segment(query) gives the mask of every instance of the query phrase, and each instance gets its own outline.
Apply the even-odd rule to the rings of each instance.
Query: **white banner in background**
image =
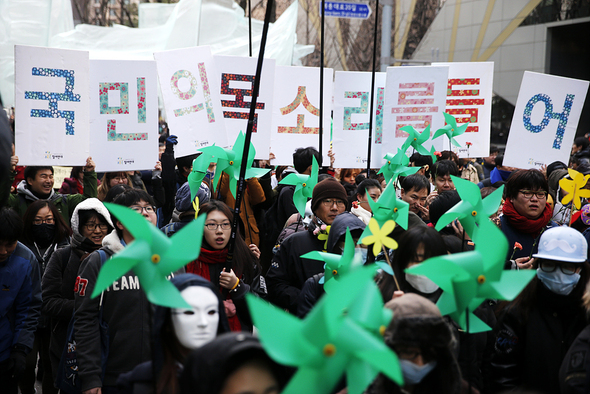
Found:
[[[76,166],[84,165],[89,154],[88,56],[88,52],[22,46],[16,45],[15,50],[15,71],[16,93],[15,146],[20,165],[67,165]]]
[[[320,68],[277,66],[275,73],[275,84],[273,110],[273,121],[270,151],[274,154],[276,159],[272,161],[272,165],[293,165],[292,155],[297,148],[314,147],[319,150],[319,86]],[[331,111],[333,80],[333,69],[324,68],[323,108],[323,131],[322,148],[323,164],[329,165],[329,158],[327,154],[330,147]]]
[[[560,77],[526,71],[523,77],[512,121],[503,162],[504,166],[528,169],[533,168],[538,168],[556,161],[568,163],[571,149],[589,85],[588,81]]]
[[[366,168],[368,153],[369,113],[370,107],[372,76],[371,72],[357,72],[335,71],[334,94],[333,133],[332,137],[333,149],[336,154],[334,166],[338,168]],[[375,73],[375,80],[376,93],[374,97],[374,111],[372,129],[371,168],[379,168],[382,164],[382,158],[381,147],[383,139],[383,114],[386,73]]]
[[[398,129],[407,125],[412,125],[417,131],[421,132],[430,124],[431,138],[438,128],[444,127],[444,118],[443,113],[446,106],[448,75],[449,67],[437,66],[411,66],[407,67],[387,67],[384,115],[384,128],[387,132],[383,136],[382,155],[389,153],[395,154],[407,139],[408,134]],[[433,143],[437,150],[448,149],[449,141],[444,135],[433,141],[429,140],[422,145],[429,151]],[[412,152],[411,147],[408,152],[409,156]]]
[[[154,53],[161,90],[164,101],[170,133],[178,137],[178,144],[175,148],[175,156],[180,157],[196,153],[200,147],[215,145],[225,147],[229,145],[224,123],[223,111],[219,94],[220,88],[217,76],[219,75],[209,48],[204,46]]]
[[[433,66],[449,66],[446,107],[446,112],[454,116],[459,124],[470,123],[465,133],[455,138],[462,148],[452,145],[452,149],[460,158],[475,157],[489,157],[493,84],[493,76],[494,62],[453,62],[451,63],[433,63]],[[468,142],[472,143],[471,147],[466,147]]]
[[[97,171],[104,172],[152,169],[158,159],[158,139],[157,78],[155,61],[90,60],[90,104],[91,154],[96,164]]]
[[[258,59],[253,57],[215,56],[215,61],[219,75],[221,104],[223,108],[223,113],[228,140],[230,144],[234,143],[240,131],[246,132],[252,97],[257,64]],[[256,154],[255,158],[268,160],[272,122],[272,111],[275,76],[275,67],[276,61],[272,59],[264,59],[253,127],[252,143],[256,149]]]

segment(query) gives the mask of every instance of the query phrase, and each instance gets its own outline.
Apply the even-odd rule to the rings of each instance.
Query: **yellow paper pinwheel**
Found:
[[[581,198],[590,198],[590,190],[584,188],[590,178],[590,174],[585,176],[582,174],[572,169],[568,169],[568,173],[571,179],[561,179],[559,182],[560,188],[568,193],[561,201],[564,206],[573,201],[574,206],[579,210],[581,207]]]
[[[365,236],[361,241],[364,245],[373,245],[373,253],[376,257],[383,246],[392,249],[397,249],[398,245],[396,241],[388,236],[392,231],[395,227],[395,222],[392,220],[385,222],[381,228],[375,218],[371,218],[368,226],[372,235]]]

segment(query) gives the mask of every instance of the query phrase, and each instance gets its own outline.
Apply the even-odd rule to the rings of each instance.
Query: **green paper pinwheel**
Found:
[[[413,126],[409,125],[399,129],[410,134],[402,146],[403,153],[406,153],[407,149],[411,146],[419,153],[423,155],[429,155],[429,151],[423,147],[423,143],[424,143],[429,139],[430,135],[430,124],[424,129],[422,133],[418,132]]]
[[[408,167],[409,159],[404,150],[398,148],[398,152],[394,155],[388,152],[383,158],[387,161],[380,169],[378,173],[383,175],[388,184],[392,179],[395,180],[399,176],[406,176],[411,175],[415,173],[420,170],[420,167]]]
[[[336,285],[341,281],[341,278],[345,276],[356,267],[362,266],[362,264],[355,264],[355,244],[348,228],[345,237],[345,246],[342,255],[335,254],[316,251],[308,252],[300,257],[316,260],[320,260],[325,262],[325,273],[323,279],[320,283],[324,283],[324,288],[327,293],[331,292]]]
[[[206,147],[201,149],[202,153],[198,157],[193,160],[192,170],[187,179],[191,192],[191,199],[194,201],[202,181],[206,175],[210,163],[216,163],[220,160],[227,160],[227,154],[225,149],[221,147],[213,145],[214,146]]]
[[[465,231],[473,240],[480,239],[477,234],[478,230],[482,227],[477,227],[483,222],[489,222],[489,217],[497,212],[502,199],[503,185],[484,199],[481,198],[481,192],[478,186],[474,183],[455,176],[451,176],[454,184],[461,199],[461,201],[454,206],[440,217],[436,225],[435,229],[439,231],[454,220],[459,219]]]
[[[573,201],[574,206],[579,210],[581,207],[581,198],[590,198],[590,190],[584,188],[590,178],[590,175],[584,175],[570,168],[568,169],[568,173],[571,179],[562,178],[559,182],[560,188],[568,193],[561,201],[564,206]]]
[[[198,257],[200,250],[206,215],[202,215],[169,238],[156,227],[151,224],[140,214],[126,207],[109,203],[104,203],[111,213],[121,222],[135,239],[124,249],[105,262],[100,271],[91,298],[98,296],[116,280],[132,269],[137,276],[142,288],[151,303],[172,308],[190,308],[175,286],[167,280],[167,276]]]
[[[237,183],[239,176],[245,140],[244,132],[240,132],[237,137],[232,149],[221,148],[216,146],[201,148],[202,155],[197,158],[198,160],[201,156],[205,155],[203,159],[198,162],[198,168],[193,170],[194,175],[191,187],[191,195],[193,195],[193,187],[196,187],[194,194],[198,191],[198,187],[204,176],[199,179],[202,173],[206,173],[206,169],[211,162],[216,162],[217,166],[213,182],[213,190],[215,190],[222,172],[224,172],[229,176],[230,190],[233,196],[236,196]],[[267,173],[270,169],[259,169],[251,167],[256,153],[254,146],[251,143],[247,158],[245,179],[262,176]],[[224,154],[218,149],[223,149]]]
[[[367,235],[361,238],[361,242],[365,245],[373,245],[373,255],[377,256],[384,246],[391,249],[397,249],[398,245],[396,241],[392,238],[388,237],[395,227],[395,221],[389,220],[380,226],[375,218],[371,218],[367,227],[369,228],[371,235]]]
[[[311,175],[297,174],[293,173],[288,175],[278,183],[286,185],[295,185],[295,189],[293,195],[293,201],[295,206],[303,218],[305,215],[305,206],[307,202],[307,199],[312,197],[313,189],[317,183],[318,179],[319,166],[315,157],[313,158]]]
[[[387,186],[377,201],[375,202],[367,195],[369,204],[371,208],[373,216],[381,228],[388,220],[394,220],[396,224],[407,230],[408,224],[409,208],[409,204],[402,200],[396,198],[396,193],[392,180]],[[361,238],[371,233],[368,225],[363,232]]]
[[[462,147],[454,138],[464,133],[470,123],[466,123],[458,127],[455,117],[447,113],[443,112],[444,117],[447,124],[442,128],[437,130],[433,136],[433,140],[443,135],[445,135],[449,138],[449,142],[458,147]]]
[[[258,329],[260,340],[267,353],[278,363],[298,367],[298,370],[281,394],[329,394],[346,372],[348,394],[360,394],[374,379],[379,372],[403,386],[403,379],[398,359],[395,353],[385,345],[382,336],[392,317],[391,311],[383,307],[383,302],[378,289],[373,281],[374,267],[363,267],[342,278],[339,286],[320,300],[303,321],[248,293],[247,300],[254,323]]]
[[[488,221],[478,224],[485,233],[485,241],[477,242],[474,251],[453,254],[433,257],[418,265],[413,266],[405,270],[407,273],[427,276],[444,291],[437,303],[442,315],[448,315],[460,325],[467,332],[474,333],[492,330],[487,325],[472,313],[485,299],[513,300],[537,273],[533,270],[503,270],[508,248],[508,241],[502,232],[492,222]]]

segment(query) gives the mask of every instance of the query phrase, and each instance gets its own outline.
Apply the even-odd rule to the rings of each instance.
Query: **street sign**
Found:
[[[367,19],[371,14],[371,9],[368,4],[364,3],[354,3],[334,1],[325,1],[325,17],[351,18],[362,19]],[[320,15],[321,13],[321,0],[320,3]]]

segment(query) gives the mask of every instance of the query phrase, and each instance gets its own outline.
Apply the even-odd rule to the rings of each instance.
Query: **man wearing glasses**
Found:
[[[529,256],[537,252],[539,237],[549,224],[552,216],[552,210],[547,201],[548,184],[544,175],[539,170],[531,169],[529,170],[520,170],[513,173],[506,184],[505,194],[506,198],[501,219],[501,229],[508,239],[509,245],[506,268],[513,266],[521,269],[531,268],[533,261]],[[515,242],[521,243],[522,249],[515,249]],[[507,261],[512,255],[513,261]]]
[[[284,240],[273,260],[265,278],[267,283],[270,301],[294,314],[297,310],[297,299],[303,285],[308,278],[323,271],[323,262],[299,257],[309,251],[324,251],[329,227],[337,216],[345,211],[347,199],[347,195],[343,186],[333,178],[328,178],[316,185],[313,190],[311,206],[314,215],[308,230],[295,233]]]

